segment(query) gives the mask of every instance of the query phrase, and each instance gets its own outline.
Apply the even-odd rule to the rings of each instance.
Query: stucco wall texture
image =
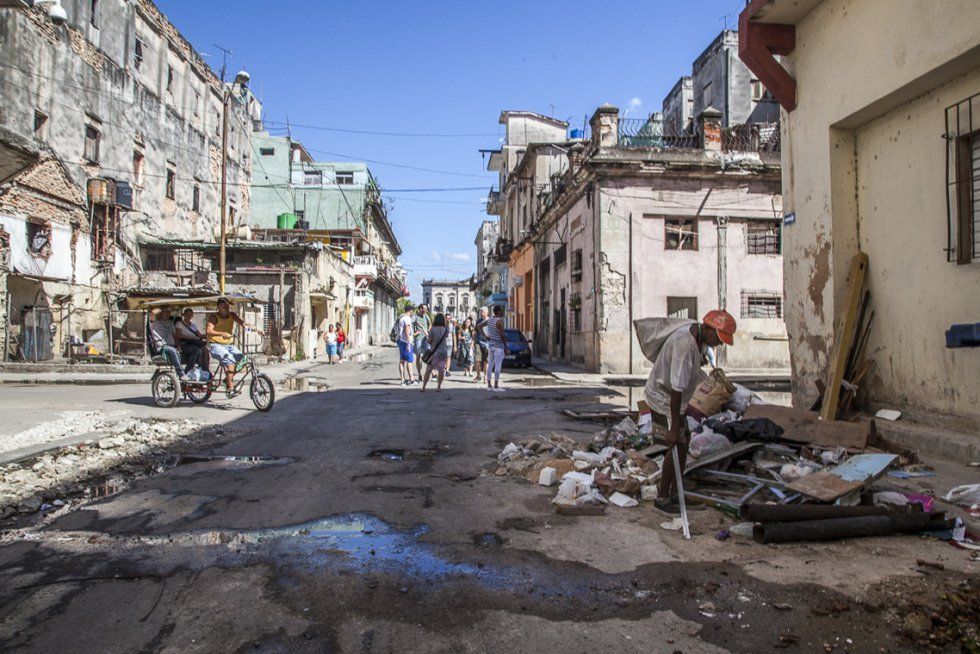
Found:
[[[980,429],[980,349],[946,350],[943,331],[952,323],[980,321],[980,265],[947,263],[944,108],[980,91],[980,6],[973,0],[947,0],[939,4],[925,0],[826,0],[798,22],[796,48],[785,63],[798,82],[798,109],[783,113],[783,177],[785,210],[796,214],[796,222],[784,230],[785,282],[796,404],[807,404],[816,394],[814,382],[824,375],[835,322],[840,318],[850,260],[859,247],[870,256],[867,286],[876,315],[868,350],[876,365],[865,388],[870,404],[895,406],[958,427]]]

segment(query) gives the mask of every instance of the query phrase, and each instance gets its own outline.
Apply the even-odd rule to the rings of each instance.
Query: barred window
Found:
[[[667,297],[667,317],[676,318],[698,319],[697,297]]]
[[[665,250],[698,250],[698,227],[696,218],[665,218]]]
[[[741,298],[741,318],[782,318],[783,314],[782,310],[783,306],[782,298],[781,294],[767,291],[742,291]]]
[[[749,220],[746,226],[746,232],[747,254],[780,255],[781,247],[781,224],[779,220]]]
[[[946,108],[945,121],[946,126],[947,240],[947,260],[962,264],[980,262],[980,122],[974,117],[980,115],[980,92]]]

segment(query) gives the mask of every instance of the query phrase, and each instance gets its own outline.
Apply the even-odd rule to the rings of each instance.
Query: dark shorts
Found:
[[[414,362],[414,350],[412,344],[401,341],[398,341],[398,345],[400,357],[400,361],[410,363]]]

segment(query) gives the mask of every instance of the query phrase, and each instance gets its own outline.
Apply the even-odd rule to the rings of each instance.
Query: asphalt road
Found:
[[[896,587],[919,594],[917,583],[952,584],[970,576],[969,562],[950,564],[924,581],[906,570],[910,555],[942,560],[951,547],[873,538],[850,545],[768,547],[713,537],[729,521],[712,510],[694,512],[695,539],[687,542],[658,526],[665,519],[646,505],[597,517],[557,517],[548,505],[554,491],[494,474],[496,454],[507,441],[560,430],[586,443],[596,426],[563,418],[559,409],[596,400],[606,389],[545,385],[521,371],[505,375],[508,393],[493,394],[455,375],[441,394],[399,387],[392,349],[369,361],[321,368],[309,374],[330,383],[322,393],[283,390],[273,411],[263,415],[237,403],[233,409],[181,407],[180,415],[198,411],[231,423],[242,436],[208,454],[241,457],[236,460],[198,458],[137,481],[118,494],[71,508],[52,520],[6,533],[0,551],[0,650],[42,652],[511,652],[765,652],[787,645],[803,651],[904,652],[908,646],[881,608]],[[142,385],[84,390],[92,407],[141,402]],[[47,389],[19,389],[20,404]]]

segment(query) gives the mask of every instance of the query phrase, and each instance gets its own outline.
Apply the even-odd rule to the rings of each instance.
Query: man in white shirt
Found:
[[[415,355],[413,334],[414,330],[414,307],[409,303],[398,322],[398,337],[397,341],[399,350],[399,375],[403,385],[411,385],[415,382],[413,378],[414,359]]]
[[[676,491],[673,455],[675,445],[682,474],[685,467],[688,448],[688,432],[685,413],[697,386],[705,378],[701,366],[708,348],[725,344],[732,345],[736,326],[735,319],[724,310],[715,310],[708,313],[702,322],[686,319],[666,319],[654,318],[636,321],[635,327],[643,353],[654,364],[644,390],[645,399],[651,410],[653,421],[667,428],[667,445],[671,448],[665,457],[656,506],[667,511],[677,511],[672,496]]]

